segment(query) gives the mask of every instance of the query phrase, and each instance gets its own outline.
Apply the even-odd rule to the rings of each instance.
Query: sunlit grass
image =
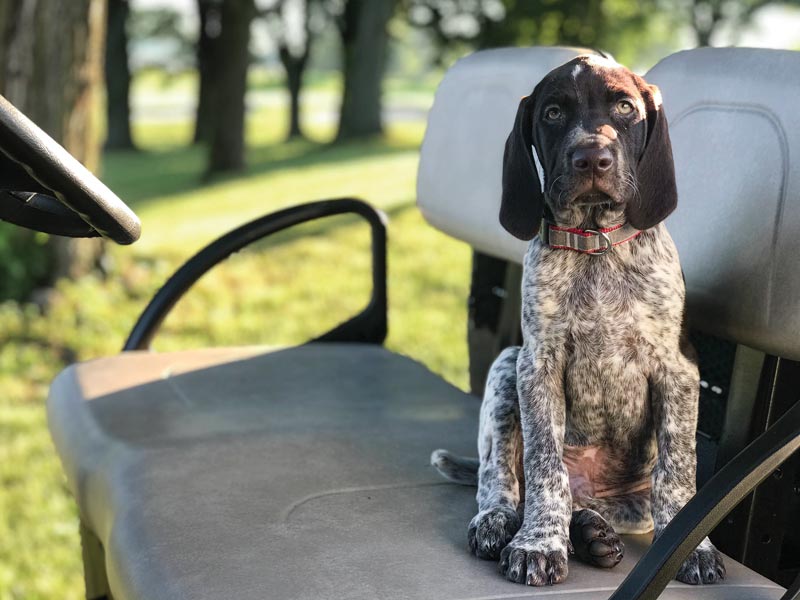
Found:
[[[77,512],[67,491],[46,428],[44,400],[50,379],[67,363],[118,352],[137,315],[168,275],[203,244],[245,221],[286,206],[321,198],[358,195],[389,214],[389,276],[390,332],[386,346],[416,358],[460,387],[467,386],[466,307],[469,272],[469,248],[426,226],[414,205],[415,172],[423,124],[389,128],[387,139],[338,147],[327,144],[333,134],[332,124],[318,123],[308,127],[312,141],[282,142],[286,123],[280,109],[264,108],[254,112],[248,122],[248,168],[242,173],[204,183],[205,149],[185,146],[192,134],[189,122],[139,124],[134,133],[144,152],[108,155],[104,163],[104,180],[139,213],[143,223],[143,239],[133,247],[109,247],[106,277],[98,274],[60,283],[44,316],[33,305],[0,304],[0,546],[0,600],[70,599],[83,597]],[[368,228],[351,217],[340,217],[288,232],[237,255],[207,276],[177,306],[154,345],[160,350],[248,343],[295,344],[318,334],[360,309],[369,294]]]

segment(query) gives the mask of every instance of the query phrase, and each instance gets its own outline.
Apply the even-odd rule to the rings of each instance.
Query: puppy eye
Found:
[[[634,107],[632,103],[628,100],[620,100],[616,105],[617,112],[623,115],[629,115],[634,111]]]
[[[553,105],[546,108],[544,112],[545,118],[549,121],[555,121],[561,118],[562,114],[561,109],[557,106]]]

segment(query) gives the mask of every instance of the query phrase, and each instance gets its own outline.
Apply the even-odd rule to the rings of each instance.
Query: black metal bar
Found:
[[[371,298],[366,308],[356,316],[319,337],[314,341],[346,341],[381,344],[385,338],[387,331],[386,244],[385,216],[363,201],[349,198],[341,198],[314,202],[292,207],[275,212],[252,221],[222,236],[198,252],[174,273],[156,294],[140,316],[124,346],[123,351],[147,349],[164,319],[180,298],[208,271],[234,253],[254,242],[293,226],[320,218],[350,213],[358,215],[370,224],[372,237],[373,285]]]
[[[795,495],[795,481],[800,468],[800,456],[794,456],[735,507],[726,517],[723,524],[712,533],[711,538],[721,551],[770,579],[784,585],[791,583],[800,571],[800,553],[796,550],[800,536],[790,524],[798,506],[791,501]],[[800,362],[768,355],[763,360],[760,378],[751,416],[744,421],[750,425],[748,439],[752,440],[769,428],[798,400],[800,385]]]
[[[787,589],[786,593],[782,596],[780,600],[800,600],[800,575],[798,575],[793,582],[791,586]]]
[[[674,577],[683,562],[724,516],[800,447],[800,402],[798,402],[770,427],[708,481],[706,485],[692,498],[664,530],[614,593],[609,600],[655,600]]]
[[[727,516],[725,526],[720,527],[713,532],[713,540],[720,550],[738,561],[743,563],[750,533],[750,517],[752,513],[753,495],[749,494]],[[769,417],[770,409],[778,374],[778,368],[779,360],[777,356],[765,355],[759,379],[758,388],[754,399],[751,417],[748,421],[749,425],[749,432],[746,439],[751,442],[770,427]]]
[[[785,553],[784,540],[788,538],[795,542],[799,539],[794,528],[795,516],[790,509],[799,456],[794,456],[754,491],[748,503],[749,510],[742,563],[769,578],[786,585],[795,578],[789,573],[782,573],[781,567],[798,569],[798,556],[790,557]],[[765,413],[764,422],[767,427],[771,426],[800,398],[800,362],[779,358],[776,362],[768,400],[764,403]]]

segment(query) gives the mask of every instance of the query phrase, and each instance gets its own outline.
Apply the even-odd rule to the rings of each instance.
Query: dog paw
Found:
[[[702,583],[705,584],[715,583],[724,579],[726,572],[721,554],[711,543],[707,538],[701,544],[685,561],[676,575],[676,579],[684,583],[695,585]]]
[[[620,538],[611,525],[606,522],[597,512],[589,509],[583,509],[572,513],[569,535],[575,556],[582,561],[603,568],[613,568],[622,560],[624,552],[624,545]]]
[[[549,543],[545,540],[537,540],[531,544],[515,538],[504,548],[500,555],[499,570],[508,580],[517,583],[524,583],[531,586],[548,586],[564,582],[567,578],[568,570],[566,541],[555,543]]]
[[[502,506],[481,511],[471,520],[468,530],[468,543],[471,552],[480,558],[496,560],[502,551],[520,528],[520,519],[516,510]]]

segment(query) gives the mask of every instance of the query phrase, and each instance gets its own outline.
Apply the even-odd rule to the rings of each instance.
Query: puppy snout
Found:
[[[610,170],[614,163],[613,155],[607,147],[585,147],[577,149],[573,154],[572,159],[573,169],[577,172],[586,173],[593,172],[599,175],[603,174]]]

